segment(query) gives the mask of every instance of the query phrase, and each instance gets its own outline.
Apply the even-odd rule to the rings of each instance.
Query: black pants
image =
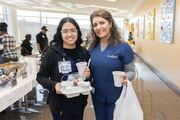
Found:
[[[85,95],[79,95],[81,96],[74,97],[72,98],[60,97],[55,101],[59,101],[60,102],[53,106],[56,106],[54,107],[50,105],[50,107],[49,105],[53,119],[54,120],[83,120],[83,116],[85,107],[87,104],[87,97],[89,96]]]
[[[65,113],[61,112],[63,113],[57,112],[51,112],[53,119],[54,120],[83,120],[83,112],[81,112],[78,114]]]

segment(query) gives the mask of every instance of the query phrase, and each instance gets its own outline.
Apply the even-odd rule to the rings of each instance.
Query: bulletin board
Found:
[[[138,39],[139,35],[139,19],[137,19],[135,20],[133,26],[134,24],[134,32],[133,32],[135,40],[136,39]]]
[[[140,18],[139,16],[139,39],[144,39],[145,35],[145,16],[143,14]]]
[[[145,18],[145,38],[148,40],[154,40],[154,36],[155,26],[155,9],[153,9],[153,10],[146,13]]]
[[[161,35],[160,33],[161,37],[161,42],[164,43],[173,43],[174,35],[174,24],[175,10],[176,0],[162,0],[161,5]]]

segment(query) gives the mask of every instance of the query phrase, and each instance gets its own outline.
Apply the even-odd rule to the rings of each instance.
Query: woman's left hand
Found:
[[[123,85],[127,85],[127,84],[129,80],[128,81],[128,76],[126,74],[125,76],[121,76],[123,77],[122,82]]]

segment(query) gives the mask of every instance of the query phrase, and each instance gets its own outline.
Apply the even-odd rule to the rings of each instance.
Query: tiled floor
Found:
[[[144,120],[180,120],[180,97],[176,94],[163,82],[153,73],[151,71],[148,67],[141,63],[137,62],[136,65],[139,75],[138,80],[135,80],[134,83],[134,87],[135,89],[141,104],[143,109],[144,115]]]
[[[166,84],[161,81],[150,69],[139,60],[137,60],[136,64],[136,68],[138,72],[138,79],[134,80],[133,83],[134,88],[138,97],[144,113],[144,120],[180,120],[180,97],[174,93],[171,89],[168,88]],[[35,106],[32,108],[42,111],[42,113],[38,114],[37,113],[29,114],[24,114],[16,112],[12,112],[8,110],[4,113],[0,113],[0,120],[50,120],[52,119],[49,112],[47,105],[44,105],[40,107],[39,106]],[[94,115],[93,106],[92,108],[91,98],[89,98],[89,102],[86,108],[84,116],[84,120],[95,120]],[[42,97],[43,98],[41,94],[38,94],[38,99],[39,101]]]

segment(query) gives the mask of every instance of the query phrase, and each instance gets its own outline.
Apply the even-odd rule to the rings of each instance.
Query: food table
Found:
[[[3,86],[0,86],[0,112],[7,108],[7,107],[11,105],[15,102],[20,99],[24,96],[29,92],[33,89],[32,88],[36,86],[37,85],[36,78],[36,74],[38,70],[38,66],[37,64],[39,60],[39,58],[33,57],[22,57],[24,58],[20,58],[19,62],[23,63],[23,62],[27,64],[26,68],[27,74],[25,78],[22,77],[22,75],[18,75],[17,73],[17,83],[16,85],[12,87],[9,83],[5,83],[7,84]]]
[[[30,79],[27,79],[17,78],[17,85],[13,87],[12,88],[9,84],[8,86],[8,82],[7,85],[4,87],[0,87],[0,93],[1,91],[0,98],[0,112],[5,109],[9,106],[13,104],[15,102],[21,98],[25,95],[32,90],[32,79],[28,78]]]
[[[41,58],[34,56],[29,56],[25,57],[21,57],[19,60],[19,62],[24,64],[26,66],[21,68],[23,69],[18,69],[17,74],[17,83],[16,85],[12,87],[8,82],[6,86],[0,86],[0,112],[7,108],[7,107],[11,105],[18,100],[24,97],[26,103],[25,108],[27,111],[27,98],[26,94],[30,92],[31,90],[37,86],[36,77],[36,75],[39,69],[39,59]],[[62,92],[69,98],[77,96],[80,94],[84,94],[85,95],[89,94],[89,91],[93,90],[92,89],[89,82],[80,82],[75,86],[70,82],[66,81],[68,82],[62,82],[63,89]],[[37,95],[33,96],[36,97],[36,96]],[[27,113],[29,113],[28,110]],[[23,74],[26,73],[25,75]]]

